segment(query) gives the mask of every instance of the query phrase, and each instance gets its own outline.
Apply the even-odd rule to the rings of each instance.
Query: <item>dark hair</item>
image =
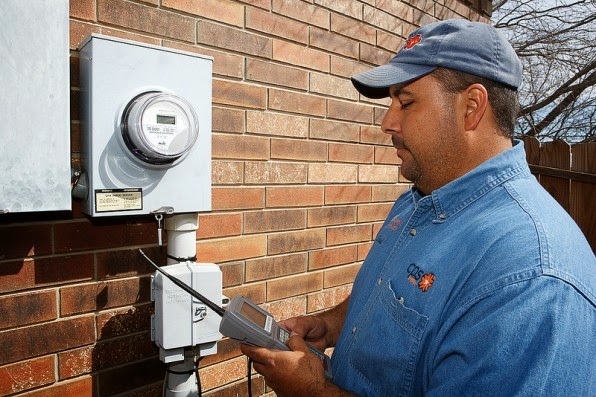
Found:
[[[457,93],[462,91],[471,85],[477,83],[482,85],[487,89],[489,103],[491,104],[498,128],[504,136],[512,138],[514,134],[514,128],[519,111],[519,102],[516,90],[503,84],[491,80],[455,70],[444,68],[438,68],[432,74],[446,91],[450,93]]]

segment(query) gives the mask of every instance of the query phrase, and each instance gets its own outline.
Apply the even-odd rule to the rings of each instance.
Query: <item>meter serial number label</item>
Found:
[[[127,211],[142,210],[142,188],[128,188],[126,189],[101,189],[95,190],[95,200],[96,212],[104,212]]]

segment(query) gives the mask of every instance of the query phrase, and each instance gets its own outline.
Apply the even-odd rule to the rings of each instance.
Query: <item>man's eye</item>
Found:
[[[400,106],[402,110],[406,109],[414,102],[410,101],[408,102],[400,102]]]

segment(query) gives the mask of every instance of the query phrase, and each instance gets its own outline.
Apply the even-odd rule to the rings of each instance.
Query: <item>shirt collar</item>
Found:
[[[434,222],[443,222],[470,204],[496,187],[501,185],[506,181],[520,174],[531,175],[527,162],[523,141],[513,140],[513,147],[488,160],[466,174],[425,196],[416,188],[412,188],[412,196],[415,206],[433,205],[435,212]]]

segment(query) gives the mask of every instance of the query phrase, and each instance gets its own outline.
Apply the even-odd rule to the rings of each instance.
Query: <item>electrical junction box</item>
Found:
[[[168,213],[185,213],[211,210],[211,132],[212,58],[195,54],[101,35],[93,34],[80,44],[81,114],[81,174],[72,193],[82,200],[82,212],[95,217],[121,215],[135,215],[148,214],[168,206]]]
[[[217,353],[217,342],[223,337],[219,332],[220,316],[157,271],[152,278],[151,300],[155,302],[155,313],[152,317],[152,340],[160,347],[160,359],[166,363],[184,360],[184,348],[198,346],[201,357]],[[187,262],[183,262],[173,265],[163,266],[162,270],[175,277],[216,304],[222,304],[222,274],[219,266],[214,264]]]

